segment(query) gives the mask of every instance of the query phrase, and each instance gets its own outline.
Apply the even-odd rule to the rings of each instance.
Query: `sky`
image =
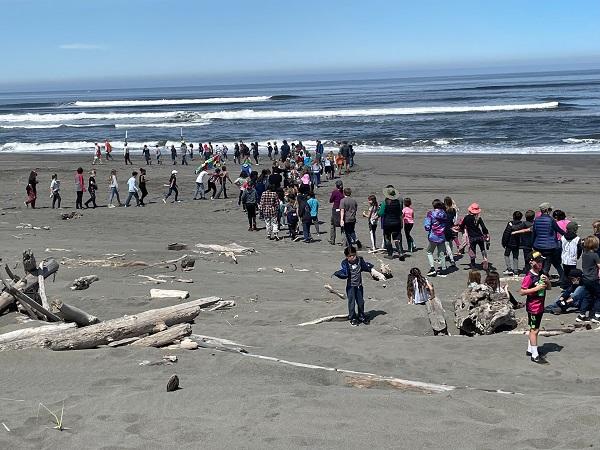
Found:
[[[0,87],[114,87],[151,85],[155,83],[224,83],[369,77],[376,74],[405,75],[578,69],[600,68],[600,0],[508,0],[496,1],[474,0],[435,1],[429,0],[298,0],[0,0]]]

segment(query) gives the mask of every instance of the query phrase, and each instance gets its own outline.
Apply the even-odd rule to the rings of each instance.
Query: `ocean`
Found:
[[[226,86],[116,89],[65,91],[0,93],[0,153],[41,152],[93,152],[93,143],[109,139],[118,153],[126,134],[132,152],[139,151],[144,144],[178,143],[182,138],[195,144],[200,142],[225,143],[258,141],[263,152],[267,141],[302,141],[310,148],[318,138],[329,148],[344,140],[351,142],[358,153],[445,153],[500,154],[581,153],[600,152],[600,70],[586,71],[348,81],[262,84]]]

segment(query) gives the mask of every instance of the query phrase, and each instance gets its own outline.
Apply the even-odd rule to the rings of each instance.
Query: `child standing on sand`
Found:
[[[472,203],[468,209],[468,213],[464,218],[460,226],[460,230],[463,232],[466,230],[468,234],[469,244],[470,268],[475,268],[476,256],[476,250],[478,246],[482,256],[482,267],[486,272],[488,269],[488,261],[487,252],[489,245],[489,232],[481,217],[481,207],[476,203]]]
[[[579,322],[586,322],[591,321],[596,323],[600,323],[600,281],[599,277],[600,263],[600,257],[597,252],[600,246],[600,241],[597,237],[592,235],[585,238],[583,246],[584,250],[582,257],[582,271],[583,273],[582,282],[588,293],[580,307],[580,313],[576,319]]]
[[[531,357],[531,361],[540,364],[546,364],[547,362],[543,356],[539,355],[538,348],[538,335],[544,310],[544,306],[546,291],[552,288],[549,278],[541,272],[542,270],[545,258],[537,251],[532,253],[530,263],[530,269],[521,284],[520,294],[527,297],[526,302],[526,308],[528,315],[529,334],[528,343],[528,347],[526,355]]]
[[[347,279],[346,291],[348,302],[348,318],[352,326],[358,326],[361,322],[368,326],[370,319],[365,315],[364,308],[364,293],[362,281],[362,272],[372,272],[374,266],[366,261],[361,257],[357,256],[356,248],[349,246],[344,249],[344,254],[346,258],[342,260],[340,270],[336,271],[333,275],[341,279]],[[355,310],[355,305],[358,310]]]
[[[336,156],[335,161],[337,168],[338,174],[340,177],[343,173],[342,172],[344,167],[345,161],[345,159],[341,152],[338,152],[337,156]]]
[[[369,195],[368,198],[369,210],[362,214],[368,219],[368,226],[371,243],[371,250],[374,251],[377,249],[376,244],[376,236],[377,226],[379,218],[378,213],[379,205],[375,195]]]
[[[54,209],[56,204],[57,202],[59,210],[61,206],[60,186],[60,182],[57,178],[57,174],[53,174],[52,176],[52,180],[50,186],[51,195],[52,201],[52,209]]]
[[[115,196],[116,196],[119,206],[123,205],[122,204],[120,200],[118,188],[119,188],[117,177],[117,173],[116,169],[112,169],[111,174],[109,179],[110,185],[110,191],[109,203],[108,207],[111,208],[115,207],[112,203]]]
[[[310,209],[310,213],[312,224],[314,225],[317,235],[320,235],[318,212],[320,204],[316,198],[314,191],[309,192],[309,199],[306,201]]]
[[[403,200],[404,207],[402,210],[402,216],[404,227],[404,231],[407,243],[407,247],[409,252],[416,252],[416,245],[414,240],[411,235],[411,231],[414,226],[414,211],[412,207],[412,203],[411,199],[407,197]]]

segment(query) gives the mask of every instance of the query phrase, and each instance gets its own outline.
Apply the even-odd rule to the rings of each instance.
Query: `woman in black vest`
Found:
[[[402,241],[402,203],[400,195],[392,185],[389,185],[383,189],[384,200],[381,204],[378,214],[382,219],[382,225],[386,250],[388,254],[385,258],[389,259],[393,259],[393,248],[395,247],[400,260],[404,260],[405,256]]]

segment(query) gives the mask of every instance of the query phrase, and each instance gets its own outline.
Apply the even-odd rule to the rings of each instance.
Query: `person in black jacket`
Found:
[[[503,273],[504,275],[511,276],[518,272],[518,260],[520,244],[520,234],[513,234],[513,232],[523,229],[526,227],[522,220],[523,214],[519,211],[515,211],[513,214],[513,220],[508,222],[502,236],[502,245],[505,250],[504,252],[504,256],[506,264],[506,269]],[[512,262],[510,257],[512,253]]]
[[[384,199],[379,208],[378,214],[382,219],[382,224],[384,237],[385,247],[387,251],[386,259],[393,259],[393,251],[395,247],[401,261],[405,259],[405,252],[403,248],[402,237],[402,228],[403,224],[402,211],[402,199],[399,192],[390,184],[383,191]]]

